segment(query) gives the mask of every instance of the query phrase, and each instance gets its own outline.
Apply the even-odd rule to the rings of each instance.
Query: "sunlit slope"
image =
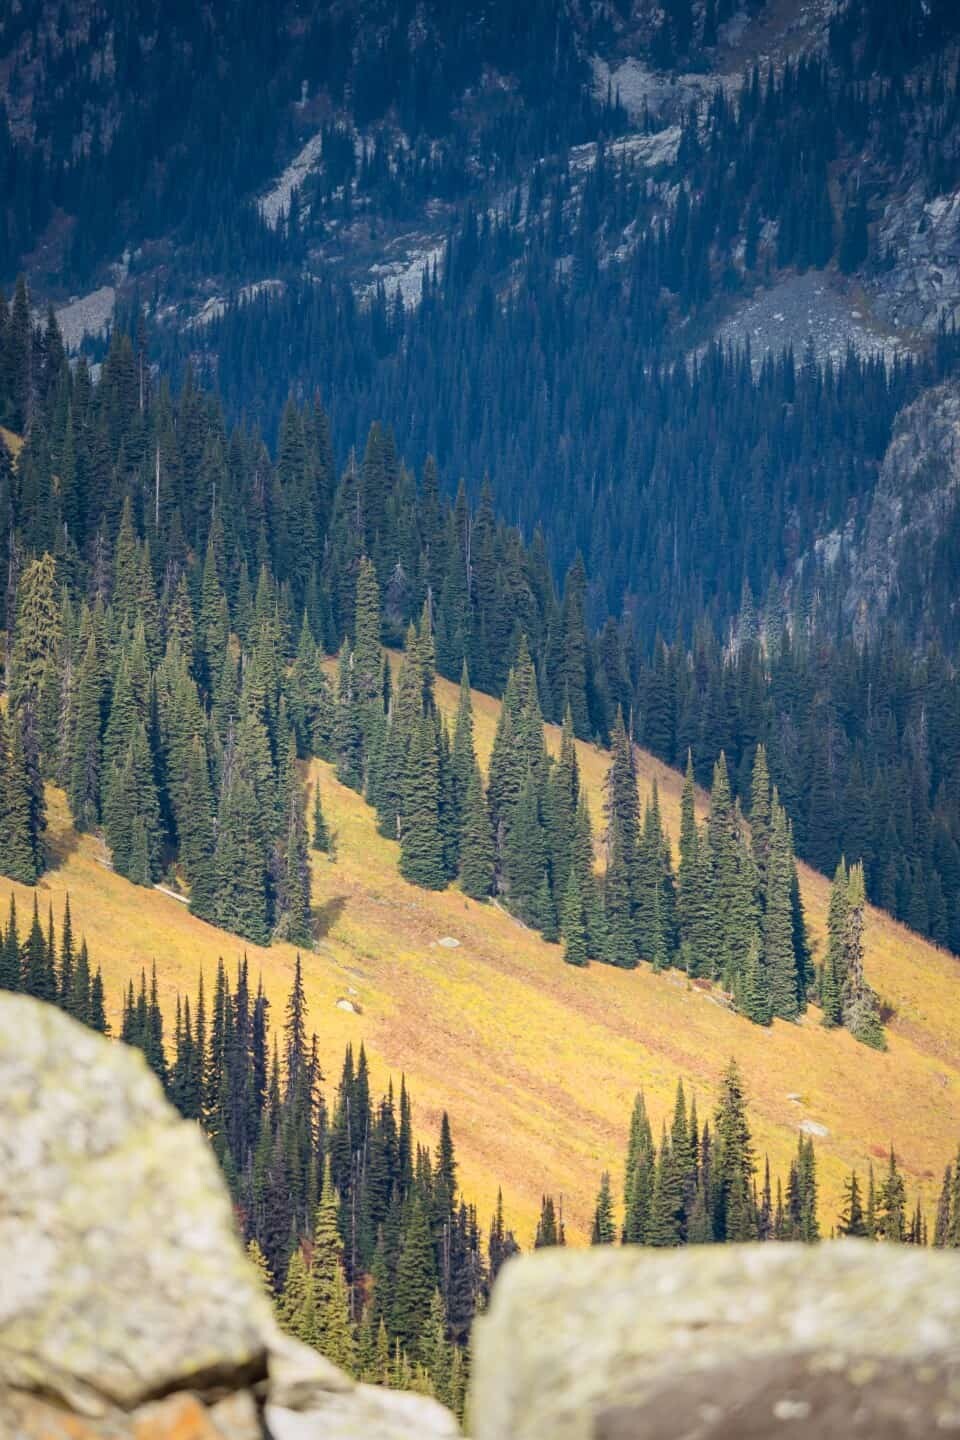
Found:
[[[23,441],[22,437],[0,425],[0,441],[2,441],[15,461],[18,457],[23,445]]]
[[[622,972],[597,964],[582,972],[563,965],[559,946],[548,946],[495,906],[468,901],[454,889],[437,895],[408,886],[397,874],[397,846],[377,835],[373,815],[360,797],[338,785],[329,766],[316,762],[326,813],[336,836],[336,862],[314,855],[314,903],[324,932],[304,965],[311,1024],[318,1032],[330,1099],[346,1040],[365,1041],[376,1085],[404,1070],[413,1092],[417,1135],[433,1143],[442,1107],[450,1110],[463,1191],[479,1202],[485,1223],[500,1185],[523,1244],[529,1244],[543,1189],[561,1196],[571,1238],[584,1238],[601,1169],[609,1168],[619,1190],[628,1113],[635,1090],[644,1087],[657,1130],[672,1104],[677,1075],[696,1093],[701,1119],[711,1110],[717,1074],[734,1053],[746,1075],[758,1153],[785,1174],[803,1120],[817,1126],[822,1222],[832,1224],[845,1171],[880,1157],[893,1137],[908,1175],[911,1203],[919,1185],[931,1210],[942,1168],[960,1139],[960,965],[873,910],[867,925],[867,975],[897,1014],[888,1027],[889,1052],[877,1055],[842,1032],[825,1032],[815,1011],[799,1025],[752,1026],[678,973]],[[51,831],[61,864],[40,882],[41,905],[52,899],[58,918],[68,889],[75,923],[103,970],[113,1017],[127,981],[156,958],[165,1013],[171,1016],[177,989],[194,992],[201,967],[210,984],[220,954],[232,968],[245,947],[255,976],[260,971],[278,1023],[289,986],[295,952],[284,944],[263,951],[194,919],[175,898],[130,886],[106,868],[98,840],[72,832],[61,794],[50,792]],[[675,838],[679,820],[680,778],[645,754],[640,756],[642,793],[657,779],[666,823]],[[801,881],[813,934],[822,944],[829,884],[804,868]],[[598,821],[607,756],[582,744],[580,765]],[[497,701],[474,696],[477,745],[485,764],[496,723]],[[453,711],[456,687],[439,684],[440,704]],[[21,908],[32,903],[32,891],[14,886]],[[338,1009],[337,1000],[351,1000],[363,1013]]]

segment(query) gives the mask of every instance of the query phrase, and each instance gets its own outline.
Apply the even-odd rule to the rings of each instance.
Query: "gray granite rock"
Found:
[[[103,1038],[36,1000],[0,992],[0,1256],[0,1435],[26,1440],[266,1440],[427,1440],[459,1433],[452,1415],[430,1399],[359,1385],[318,1353],[283,1334],[235,1230],[231,1204],[213,1153],[197,1127],[178,1118],[139,1052]]]
[[[106,1040],[49,1007],[21,996],[4,995],[0,1001],[0,1250],[4,1257],[4,1282],[0,1289],[0,1384],[41,1391],[89,1412],[111,1402],[127,1407],[174,1389],[255,1380],[266,1372],[266,1337],[272,1324],[270,1307],[249,1267],[235,1231],[231,1206],[213,1154],[197,1128],[179,1120],[138,1051]]]
[[[490,1311],[475,1328],[471,1412],[476,1440],[708,1440],[784,1435],[800,1440],[841,1436],[916,1437],[960,1430],[960,1257],[947,1253],[848,1241],[812,1246],[707,1247],[669,1252],[603,1248],[581,1253],[546,1251],[509,1263],[497,1284]]]

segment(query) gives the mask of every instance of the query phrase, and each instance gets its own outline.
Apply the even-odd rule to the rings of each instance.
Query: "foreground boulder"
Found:
[[[509,1263],[497,1284],[490,1312],[476,1324],[471,1412],[477,1440],[749,1440],[782,1435],[792,1440],[861,1436],[870,1440],[905,1440],[960,1431],[960,1258],[948,1253],[847,1241],[812,1247],[775,1244],[665,1252],[599,1249],[578,1253],[546,1251]]]
[[[177,1117],[139,1053],[85,1029],[57,1010],[25,997],[0,993],[0,1379],[0,1434],[28,1440],[259,1440],[271,1432],[275,1440],[421,1440],[458,1433],[452,1417],[433,1401],[356,1384],[321,1357],[277,1332],[270,1304],[244,1254],[218,1166],[199,1129]]]

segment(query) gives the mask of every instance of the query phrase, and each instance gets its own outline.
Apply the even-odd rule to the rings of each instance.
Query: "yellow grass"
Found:
[[[818,1141],[823,1224],[833,1224],[846,1171],[880,1159],[892,1137],[914,1192],[931,1211],[942,1168],[960,1140],[960,970],[957,963],[874,910],[867,919],[867,971],[871,981],[895,1010],[886,1055],[868,1051],[845,1033],[825,1032],[814,1011],[799,1025],[752,1026],[678,973],[622,972],[597,964],[582,972],[563,965],[559,947],[547,945],[494,906],[471,902],[454,889],[437,895],[408,886],[397,874],[397,847],[377,834],[372,813],[358,796],[338,785],[329,766],[314,762],[328,819],[336,835],[336,862],[314,855],[314,901],[323,934],[304,966],[311,1027],[316,1027],[331,1100],[345,1043],[365,1041],[376,1086],[404,1071],[412,1089],[417,1135],[433,1143],[443,1107],[450,1111],[463,1191],[488,1215],[502,1183],[508,1215],[528,1245],[544,1188],[561,1197],[571,1239],[584,1239],[601,1170],[608,1168],[619,1188],[629,1108],[637,1088],[644,1087],[656,1129],[671,1107],[677,1075],[697,1096],[701,1119],[711,1110],[719,1072],[733,1054],[745,1072],[758,1151],[785,1175],[804,1118],[828,1129]],[[219,954],[232,966],[246,947],[254,977],[261,971],[277,1024],[293,973],[293,949],[251,947],[191,917],[183,904],[158,892],[134,888],[105,868],[98,840],[73,834],[61,794],[50,794],[51,830],[60,863],[38,886],[42,907],[51,899],[58,918],[69,889],[75,925],[102,966],[113,1019],[128,979],[156,958],[164,1011],[171,1016],[177,990],[194,992],[201,967],[210,985]],[[639,756],[642,793],[657,779],[666,823],[676,838],[681,778],[644,754]],[[823,944],[828,881],[803,869],[802,888],[813,935]],[[598,819],[607,756],[581,744],[581,769]],[[498,703],[474,696],[478,750],[485,763],[493,737]],[[439,703],[450,712],[456,707],[456,687],[439,684]],[[360,1015],[336,1008],[340,998],[363,1007]],[[15,886],[22,917],[32,894]],[[438,944],[445,936],[460,941],[455,949]]]
[[[16,461],[23,446],[23,438],[2,426],[0,426],[0,438],[6,446],[14,460]]]

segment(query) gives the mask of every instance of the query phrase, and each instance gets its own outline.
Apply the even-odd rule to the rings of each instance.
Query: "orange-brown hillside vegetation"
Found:
[[[484,1222],[502,1184],[508,1214],[524,1245],[530,1243],[543,1189],[561,1196],[570,1239],[585,1239],[600,1172],[608,1168],[618,1189],[633,1094],[643,1086],[656,1129],[671,1107],[678,1075],[697,1097],[701,1118],[711,1109],[719,1073],[731,1054],[739,1058],[749,1091],[757,1150],[784,1176],[803,1123],[817,1136],[823,1228],[830,1231],[846,1171],[882,1161],[892,1138],[914,1193],[931,1212],[943,1168],[960,1140],[960,964],[877,911],[868,912],[867,975],[892,1012],[887,1053],[871,1052],[843,1032],[826,1032],[812,1009],[800,1024],[759,1028],[727,1010],[721,998],[677,973],[625,972],[595,964],[584,972],[563,965],[560,948],[527,931],[498,907],[466,900],[457,890],[430,894],[406,884],[397,873],[397,846],[377,834],[373,813],[359,796],[339,785],[330,767],[317,761],[310,767],[336,838],[336,860],[313,855],[313,889],[319,940],[304,964],[311,1025],[317,1032],[331,1101],[346,1041],[365,1042],[376,1086],[404,1071],[411,1086],[417,1135],[433,1141],[442,1109],[450,1111],[464,1194],[479,1203]],[[128,980],[157,960],[161,1000],[171,1019],[177,991],[194,993],[201,968],[210,983],[219,955],[233,967],[244,947],[263,982],[278,1024],[293,973],[294,951],[284,943],[260,950],[191,917],[184,904],[164,893],[136,888],[110,872],[97,837],[75,835],[61,793],[50,791],[50,829],[59,864],[40,881],[40,902],[60,915],[69,890],[75,926],[102,967],[113,1020]],[[638,758],[642,793],[657,779],[666,824],[677,839],[681,777],[642,752]],[[822,952],[829,881],[803,868],[801,881],[810,929]],[[606,754],[581,744],[581,772],[599,823]],[[474,695],[477,745],[485,764],[496,724],[498,702]],[[439,703],[452,713],[457,689],[440,681]],[[33,894],[14,885],[22,916]],[[337,1007],[348,1000],[362,1012]]]

